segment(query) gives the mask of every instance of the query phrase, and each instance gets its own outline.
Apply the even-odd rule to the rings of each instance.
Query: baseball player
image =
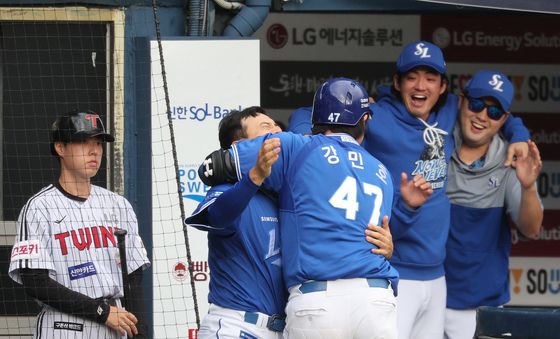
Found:
[[[150,265],[141,239],[138,233],[136,215],[126,199],[103,188],[91,184],[91,178],[96,175],[101,163],[104,142],[114,142],[113,136],[107,133],[98,115],[89,111],[69,113],[56,119],[51,128],[51,151],[60,161],[60,176],[58,182],[44,188],[27,201],[18,218],[16,239],[12,250],[9,275],[13,280],[22,285],[27,294],[38,300],[42,307],[37,319],[35,338],[118,338],[124,335],[144,337],[146,333],[145,325],[137,319],[143,315],[141,296],[142,269]],[[137,297],[127,300],[129,310],[120,307],[123,291],[119,254],[113,232],[117,229],[127,230],[127,263],[132,293]]]
[[[304,136],[287,133],[271,135],[237,143],[223,159],[225,168],[234,168],[239,179],[246,177],[264,179],[265,186],[280,193],[281,248],[283,255],[284,279],[290,294],[286,308],[287,326],[284,335],[290,338],[396,338],[396,315],[394,291],[397,285],[398,274],[383,256],[369,253],[371,248],[363,236],[366,223],[381,224],[382,215],[390,215],[393,193],[392,180],[383,165],[359,146],[369,116],[368,97],[363,87],[350,79],[336,78],[326,82],[316,91],[313,112],[313,136]],[[418,188],[413,184],[404,188],[416,192],[412,195],[421,202],[427,198],[430,185],[418,178]],[[234,159],[233,167],[227,158],[231,154]],[[254,167],[257,151],[259,156]]]
[[[239,338],[240,336],[264,338],[280,338],[285,324],[284,308],[287,298],[281,272],[280,236],[278,230],[278,211],[276,200],[270,193],[259,191],[262,180],[254,180],[246,176],[238,183],[213,186],[191,217],[186,219],[186,223],[209,233],[209,264],[213,273],[210,281],[209,312],[202,322],[198,338]],[[220,122],[219,130],[220,146],[225,150],[238,140],[251,139],[270,133],[279,133],[280,129],[261,107],[250,107],[240,112],[235,110]],[[366,239],[377,246],[373,251],[389,257],[392,253],[392,240],[389,231],[371,224]]]
[[[392,88],[384,87],[379,88],[377,101],[372,105],[373,117],[367,128],[363,147],[382,161],[388,168],[394,179],[404,174],[413,175],[421,174],[433,187],[434,193],[420,209],[413,211],[399,203],[401,192],[395,191],[396,204],[392,216],[392,232],[396,250],[391,262],[399,272],[401,279],[399,287],[398,308],[399,337],[403,339],[420,338],[443,338],[446,297],[444,270],[445,246],[448,236],[450,203],[445,193],[449,160],[454,148],[452,133],[458,117],[457,95],[447,94],[446,66],[441,49],[428,42],[420,41],[405,45],[397,61],[397,72],[394,76]],[[519,119],[508,119],[504,130],[511,142],[520,141],[513,146],[527,149],[528,132]]]
[[[280,339],[285,325],[284,309],[286,301],[286,291],[282,278],[282,270],[280,254],[280,238],[278,228],[278,210],[275,199],[259,189],[262,182],[255,182],[246,177],[238,183],[217,185],[211,188],[205,199],[185,222],[201,230],[208,232],[208,258],[211,274],[209,286],[209,311],[201,323],[198,338],[261,338]],[[268,133],[277,133],[281,130],[262,108],[254,106],[240,111],[233,111],[220,122],[219,129],[220,146],[225,150],[238,141],[244,139],[252,139]]]
[[[507,76],[499,72],[486,70],[477,72],[466,86],[464,95],[460,97],[460,110],[459,123],[454,131],[456,148],[451,157],[447,190],[451,205],[451,226],[446,248],[445,266],[447,285],[447,306],[445,322],[445,336],[450,339],[473,339],[476,327],[476,308],[480,306],[501,306],[509,301],[509,257],[511,246],[511,234],[508,218],[512,220],[522,234],[529,238],[538,236],[543,218],[543,210],[535,183],[542,167],[539,152],[534,142],[529,141],[529,155],[515,160],[515,169],[502,166],[506,156],[507,144],[498,133],[508,116],[514,94],[514,88]]]

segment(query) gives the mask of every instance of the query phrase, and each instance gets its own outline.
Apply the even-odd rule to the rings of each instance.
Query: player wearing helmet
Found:
[[[437,46],[425,41],[418,41],[405,45],[398,59],[392,87],[382,86],[378,89],[376,102],[370,106],[373,114],[367,125],[362,147],[385,164],[394,181],[404,179],[408,176],[422,175],[433,186],[433,194],[419,210],[410,210],[405,203],[402,188],[396,187],[391,227],[395,244],[395,254],[390,261],[400,273],[400,286],[397,300],[399,308],[398,319],[399,339],[441,338],[443,333],[446,299],[444,269],[445,248],[449,227],[450,204],[445,192],[449,160],[454,148],[452,132],[458,117],[457,96],[447,92],[448,80],[446,74],[447,70],[442,51]],[[516,152],[521,155],[526,153],[529,134],[519,119],[509,117],[503,127],[503,132],[512,144],[508,151],[508,163]],[[310,130],[310,108],[300,108],[291,115],[288,129],[304,133]]]
[[[95,112],[83,112],[72,112],[58,118],[53,124],[51,130],[51,153],[60,159],[60,176],[58,182],[43,189],[27,201],[18,218],[16,239],[12,252],[9,274],[13,280],[23,285],[26,293],[39,301],[42,307],[37,319],[35,338],[118,338],[126,334],[140,338],[146,336],[145,324],[138,320],[143,314],[141,292],[142,269],[150,265],[138,230],[136,216],[130,204],[126,199],[103,188],[90,184],[99,169],[103,152],[103,142],[111,142],[115,139],[105,131],[102,121]],[[131,288],[135,297],[128,301],[128,310],[122,308],[123,289],[118,261],[119,255],[113,231],[118,228],[128,230],[127,253]]]
[[[398,274],[383,256],[371,253],[371,246],[364,237],[367,223],[380,225],[384,216],[390,215],[393,191],[392,181],[383,165],[358,145],[364,134],[366,122],[369,118],[368,97],[363,87],[350,79],[336,78],[323,83],[315,94],[313,114],[313,136],[304,136],[287,133],[269,135],[235,144],[230,151],[235,161],[237,178],[241,180],[247,175],[254,181],[263,181],[264,186],[280,194],[279,199],[281,244],[284,279],[290,294],[286,308],[287,320],[285,335],[289,338],[369,338],[373,337],[396,338],[396,313],[394,293],[398,283]],[[412,205],[421,204],[430,193],[429,184],[419,181],[417,186],[410,187]],[[207,171],[206,182],[212,175]]]

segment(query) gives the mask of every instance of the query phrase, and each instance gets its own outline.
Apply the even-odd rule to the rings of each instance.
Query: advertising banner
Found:
[[[496,63],[498,64],[511,63],[528,64],[526,63],[553,64],[558,63],[558,54],[560,50],[560,32],[558,28],[558,16],[528,15],[512,15],[478,14],[468,15],[464,14],[422,15],[422,39],[433,42],[442,48],[447,61],[460,62]]]
[[[207,314],[208,306],[207,302],[209,273],[207,257],[207,233],[188,227],[188,234],[192,263],[187,260],[176,177],[180,180],[179,189],[182,196],[186,216],[190,215],[209,189],[198,179],[197,170],[206,155],[219,147],[218,134],[218,122],[232,110],[259,104],[260,79],[259,74],[259,40],[170,40],[162,42],[170,105],[179,170],[175,172],[164,90],[157,42],[151,43],[152,73],[152,128],[153,254],[154,338],[169,338],[173,337],[194,338],[196,334],[196,324],[188,265],[193,266],[200,318]],[[244,56],[235,59],[235,68],[224,56]]]
[[[538,260],[531,257],[512,257],[510,264],[510,292],[512,300],[509,304],[519,306],[553,306],[558,307],[560,296],[560,262],[557,257],[553,258],[542,258]]]
[[[398,56],[403,45],[418,38],[420,17],[416,15],[402,15],[334,14],[307,14],[271,13],[254,36],[261,40],[261,52],[262,60],[289,61],[297,60],[302,61],[357,61],[368,62],[374,60],[382,62],[394,62]]]

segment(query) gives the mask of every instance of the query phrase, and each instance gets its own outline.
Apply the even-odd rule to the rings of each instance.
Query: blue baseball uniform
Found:
[[[401,171],[407,173],[409,177],[421,173],[432,185],[434,191],[428,200],[419,210],[414,223],[410,223],[405,214],[399,214],[399,210],[394,210],[391,228],[395,245],[395,252],[390,262],[398,269],[402,279],[425,280],[433,279],[444,275],[445,245],[449,228],[449,216],[450,204],[445,192],[447,181],[447,167],[454,148],[452,133],[458,117],[457,97],[450,93],[446,102],[439,110],[430,114],[426,123],[408,113],[403,103],[392,95],[388,87],[380,87],[378,101],[372,105],[373,117],[367,126],[366,136],[362,146],[386,165],[394,180],[400,180]],[[512,142],[528,140],[529,135],[519,119],[510,117],[503,130]],[[395,200],[401,195],[397,185],[395,193]]]
[[[239,179],[247,177],[247,173],[255,164],[258,152],[264,139],[272,137],[281,139],[281,151],[269,177],[265,180],[264,185],[280,194],[281,243],[285,283],[291,289],[287,309],[287,335],[298,337],[310,335],[320,335],[321,331],[330,335],[337,333],[341,337],[350,337],[348,330],[358,331],[357,338],[369,336],[373,333],[381,333],[381,337],[392,337],[396,329],[391,328],[391,322],[383,323],[380,313],[395,315],[394,307],[388,310],[374,303],[382,300],[386,306],[395,303],[390,286],[397,287],[398,273],[383,256],[370,253],[372,245],[366,241],[364,232],[368,223],[380,225],[383,216],[390,215],[393,191],[392,179],[381,162],[370,155],[349,135],[339,134],[303,136],[286,132],[237,143],[231,150],[235,160]],[[352,320],[346,320],[355,309],[347,310],[347,304],[360,309]],[[315,312],[313,321],[308,321],[305,312]],[[332,295],[310,292],[323,292],[338,295],[337,302]],[[342,307],[339,298],[344,298]]]
[[[376,103],[371,105],[373,116],[367,126],[365,139],[362,146],[386,165],[394,180],[399,180],[402,171],[410,177],[420,173],[431,183],[434,191],[425,204],[412,213],[403,203],[393,209],[391,228],[395,249],[391,262],[400,273],[402,290],[399,296],[399,320],[414,323],[418,313],[428,312],[439,313],[423,323],[436,323],[435,319],[443,325],[445,302],[445,292],[444,269],[445,249],[450,223],[450,203],[445,191],[447,183],[448,164],[454,149],[452,131],[457,121],[458,111],[458,97],[451,93],[442,107],[437,111],[431,112],[426,122],[411,115],[401,101],[393,95],[389,87],[382,86],[378,90],[378,98]],[[529,135],[519,119],[510,117],[504,126],[503,130],[512,142],[528,140]],[[426,289],[426,300],[418,299],[420,289]],[[399,324],[400,335],[407,336],[403,329],[412,326]],[[400,189],[396,185],[395,200],[400,201]]]
[[[283,316],[286,299],[286,290],[283,283],[278,228],[278,211],[274,200],[259,191],[248,177],[234,185],[225,184],[212,187],[205,199],[185,222],[201,230],[208,232],[209,264],[211,273],[209,297],[210,310],[201,325],[199,337],[238,337],[278,338],[281,334],[282,328],[271,316]],[[278,332],[270,330],[273,325]]]

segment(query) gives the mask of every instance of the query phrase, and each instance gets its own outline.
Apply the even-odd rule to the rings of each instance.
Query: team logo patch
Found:
[[[12,250],[11,257],[11,261],[18,260],[22,260],[29,259],[40,258],[40,254],[39,250],[40,246],[39,240],[29,240],[27,241],[23,241],[15,243]]]
[[[97,274],[97,272],[95,266],[92,261],[78,265],[74,266],[68,268],[70,279],[70,280],[74,280]]]
[[[500,186],[500,179],[495,176],[491,176],[489,179],[488,186],[492,188],[496,188],[496,187]]]
[[[54,329],[57,330],[67,330],[74,331],[83,332],[83,324],[78,323],[66,322],[60,322],[56,321],[58,322],[54,322]]]

